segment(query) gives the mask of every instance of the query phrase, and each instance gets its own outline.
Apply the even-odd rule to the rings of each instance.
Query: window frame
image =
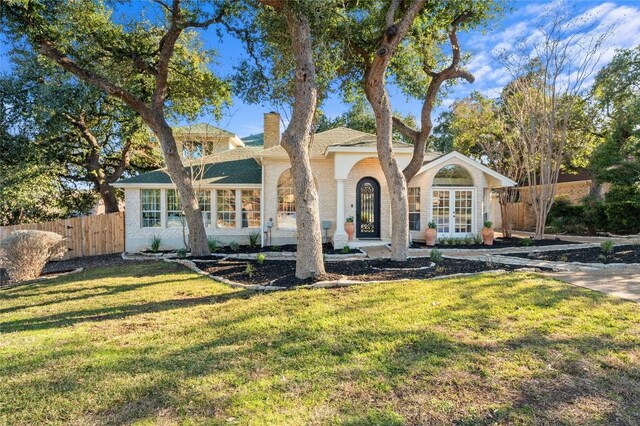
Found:
[[[240,190],[240,206],[241,228],[246,229],[257,228],[261,228],[261,210],[262,204],[261,189],[254,189],[248,188]],[[245,200],[245,193],[254,193],[248,197],[250,197],[249,203],[253,206],[252,210],[244,210]],[[254,219],[248,219],[250,214]],[[255,208],[257,203],[257,209]],[[251,224],[253,222],[253,227]]]
[[[151,188],[141,188],[140,191],[140,228],[157,228],[162,227],[162,193],[161,189]],[[145,203],[145,193],[149,193],[154,192],[158,197],[151,203],[147,198],[147,203]],[[153,214],[157,215],[157,218],[153,219],[156,224],[152,225],[145,225],[146,221],[152,220],[148,217],[145,217],[145,213],[149,214]],[[153,204],[153,207],[157,207],[157,209],[145,209],[145,204],[149,205]]]
[[[296,222],[295,193],[293,187],[293,178],[290,168],[286,170],[279,176],[276,189],[277,193],[277,209],[276,216],[278,229],[289,230],[296,230],[297,226]],[[285,201],[283,198],[291,196],[291,201]],[[283,182],[283,178],[288,180],[288,182]]]
[[[408,187],[408,205],[409,231],[420,231],[421,229],[420,223],[421,207],[421,187]],[[414,225],[414,228],[411,227]]]
[[[216,189],[216,227],[222,229],[229,229],[236,228],[237,224],[237,193],[236,189]],[[232,194],[232,198],[230,198],[229,202],[225,202],[224,195],[221,203],[221,194],[228,193]],[[229,225],[220,225],[226,223],[225,215],[228,215],[227,218],[233,218],[228,221]],[[227,204],[225,207],[230,207],[226,210],[221,210],[222,205]],[[222,216],[222,222],[220,221]]]

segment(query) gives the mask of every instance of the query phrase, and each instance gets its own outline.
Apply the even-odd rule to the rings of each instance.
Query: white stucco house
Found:
[[[180,149],[186,153],[185,165],[193,177],[208,235],[224,243],[234,242],[246,244],[250,235],[259,233],[263,245],[278,245],[296,243],[295,203],[288,156],[280,144],[280,117],[275,113],[266,113],[264,117],[264,133],[241,139],[231,133],[204,124],[176,131]],[[315,134],[311,144],[311,164],[318,188],[323,235],[337,247],[390,240],[391,220],[389,194],[377,156],[375,135],[342,127]],[[490,197],[494,188],[516,185],[514,181],[457,152],[444,155],[427,151],[424,165],[408,185],[409,199],[410,231],[414,241],[424,240],[424,232],[429,221],[435,221],[439,236],[469,236],[480,233],[485,219],[490,217]],[[160,169],[116,182],[116,186],[123,189],[125,194],[125,229],[126,251],[133,252],[145,250],[153,236],[161,237],[163,248],[183,248],[183,225],[178,198],[167,172]],[[402,167],[409,163],[413,146],[398,142],[394,144],[396,156]],[[349,242],[344,229],[345,220],[353,216],[356,229],[354,239]]]

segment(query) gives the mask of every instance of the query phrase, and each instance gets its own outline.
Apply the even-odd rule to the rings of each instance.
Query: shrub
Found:
[[[258,232],[252,232],[254,233],[250,233],[248,237],[249,239],[249,246],[253,248],[253,247],[257,247],[259,239],[261,234]]]
[[[161,245],[162,241],[161,237],[155,235],[151,237],[150,242],[150,246],[149,251],[154,253],[158,252]]]
[[[484,223],[484,227],[487,228],[492,228],[493,226],[493,222],[489,221],[485,221]]]
[[[631,234],[640,232],[640,202],[640,189],[632,186],[613,186],[605,196],[604,208],[606,217],[606,229],[611,232],[616,233],[629,233]]]
[[[521,240],[520,243],[521,246],[531,246],[534,244],[534,240],[530,238],[525,238]]]
[[[441,251],[437,249],[432,249],[430,253],[430,259],[433,261],[439,261],[443,259],[443,256],[442,251]]]
[[[483,239],[481,235],[477,234],[474,237],[474,242],[477,246],[478,245],[483,243]]]
[[[254,271],[253,265],[251,263],[247,263],[245,270],[245,273],[250,277],[248,278],[252,278]]]
[[[177,257],[181,258],[185,258],[187,254],[187,249],[185,248],[181,248],[176,250]]]
[[[341,249],[341,253],[344,254],[349,254],[351,250],[350,250],[349,246],[345,246]]]
[[[239,251],[240,247],[240,246],[237,242],[233,241],[232,240],[229,244],[229,248],[233,251],[235,252]]]
[[[434,221],[430,221],[429,223],[428,221],[427,227],[432,229],[436,229],[437,227],[436,223]]]
[[[272,245],[270,248],[271,251],[276,252],[280,251],[280,246],[276,245]]]
[[[215,238],[211,237],[209,238],[208,239],[208,247],[210,252],[213,253],[217,251],[221,245],[219,240]]]
[[[600,246],[602,253],[605,253],[603,254],[608,255],[612,253],[614,248],[614,242],[610,240],[608,240],[603,242],[602,242]]]
[[[266,255],[262,253],[258,253],[256,257],[256,260],[258,264],[263,264],[266,259]]]
[[[6,238],[0,242],[0,263],[6,271],[10,280],[18,282],[37,278],[41,273],[44,267],[49,260],[62,258],[66,250],[65,238],[55,233],[36,230],[20,230],[13,232]]]

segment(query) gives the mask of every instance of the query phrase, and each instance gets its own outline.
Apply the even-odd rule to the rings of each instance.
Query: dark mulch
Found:
[[[496,238],[493,245],[491,246],[480,244],[462,245],[464,244],[446,245],[438,242],[435,247],[441,249],[495,249],[517,247],[522,247],[526,245],[522,241],[526,238],[511,237],[513,238]],[[532,241],[532,243],[526,246],[550,246],[554,245],[579,244],[575,242],[567,241],[556,238],[557,239],[544,239],[538,240],[529,238],[525,239]],[[432,248],[425,245],[426,243],[414,242],[411,248]]]
[[[49,262],[44,268],[43,275],[48,274],[66,272],[74,270],[78,268],[91,269],[111,266],[130,265],[138,263],[149,262],[147,261],[135,261],[122,259],[121,254],[110,254],[106,255],[102,255],[83,257],[65,260]]]
[[[306,280],[295,279],[295,261],[283,260],[267,260],[260,264],[255,261],[229,259],[205,262],[195,260],[199,268],[214,276],[219,276],[237,282],[248,284],[257,284],[290,287],[326,280],[344,278],[361,281],[379,281],[405,279],[423,279],[459,273],[471,273],[499,269],[516,269],[506,265],[500,265],[483,262],[448,259],[437,261],[434,267],[426,269],[416,269],[431,265],[432,261],[428,258],[414,258],[404,262],[394,262],[386,259],[325,262],[326,275]],[[247,272],[248,263],[252,269],[251,278]],[[392,270],[383,268],[396,268]]]
[[[290,244],[286,245],[278,245],[263,247],[258,246],[256,247],[252,247],[245,245],[240,246],[238,250],[234,251],[228,246],[219,247],[216,251],[216,253],[230,254],[234,253],[251,254],[249,253],[284,252],[296,252],[298,247],[294,244]],[[323,254],[346,254],[341,248],[335,249],[331,243],[323,243]],[[361,253],[361,251],[357,249],[350,249],[348,253],[350,254],[355,253]]]
[[[593,263],[602,263],[606,264],[613,263],[640,263],[640,246],[627,245],[615,247],[612,254],[604,254],[602,250],[598,247],[570,250],[563,250],[535,253],[522,254],[524,253],[504,254],[506,256],[525,258],[529,258],[538,260],[572,262]]]

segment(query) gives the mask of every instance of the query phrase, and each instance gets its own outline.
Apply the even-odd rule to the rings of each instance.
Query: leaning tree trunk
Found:
[[[183,166],[171,128],[163,117],[155,117],[152,122],[147,118],[144,119],[159,139],[166,163],[167,170],[177,190],[189,231],[189,242],[191,254],[195,256],[209,255],[208,243],[201,211],[190,176]]]
[[[297,241],[296,278],[304,279],[325,273],[322,249],[322,234],[319,213],[319,201],[309,158],[309,143],[313,119],[317,102],[316,72],[313,57],[312,37],[309,22],[301,13],[297,13],[285,3],[284,7],[296,64],[295,73],[295,88],[293,110],[291,120],[283,135],[281,144],[288,154],[290,160],[296,207]]]
[[[391,205],[391,259],[397,261],[406,261],[408,257],[409,226],[408,213],[408,194],[406,180],[394,154],[392,144],[392,132],[393,128],[391,104],[384,85],[377,81],[375,77],[367,74],[365,86],[365,93],[374,111],[376,120],[376,132],[378,156],[388,187]]]
[[[103,202],[106,214],[119,212],[120,210],[119,203],[113,188],[110,184],[106,183],[99,184],[97,189],[100,195]]]

